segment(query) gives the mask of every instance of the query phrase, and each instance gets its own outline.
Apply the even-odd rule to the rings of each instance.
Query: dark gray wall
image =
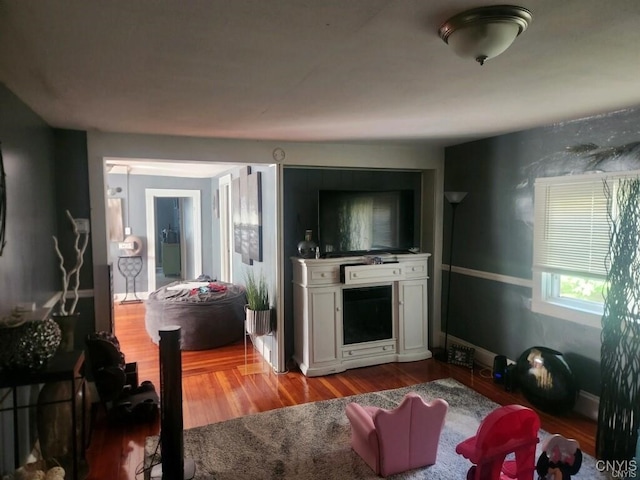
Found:
[[[284,273],[285,331],[285,358],[289,359],[293,354],[293,340],[294,336],[292,266],[288,258],[297,255],[297,244],[304,238],[305,230],[310,229],[314,231],[314,238],[317,242],[318,224],[318,190],[371,190],[376,191],[404,189],[414,189],[414,209],[415,223],[414,227],[415,245],[419,245],[421,188],[422,172],[315,168],[290,168],[284,169],[284,199],[284,247],[285,267]]]
[[[65,267],[68,271],[76,265],[75,237],[71,223],[66,214],[67,209],[74,218],[90,219],[90,210],[86,132],[82,131],[59,129],[54,129],[55,182],[56,216],[59,247],[65,261]],[[95,331],[95,317],[93,297],[80,297],[75,311],[80,315],[75,331],[74,344],[77,349],[84,349],[84,339],[88,333]],[[80,273],[79,290],[89,290],[93,288],[93,267],[91,238],[83,257],[83,263]],[[62,289],[61,271],[55,270],[59,280],[59,289]],[[70,307],[72,299],[68,299],[66,306]],[[73,284],[68,286],[72,295]]]
[[[7,199],[6,245],[0,261],[0,313],[5,314],[18,302],[35,302],[40,306],[58,290],[59,280],[56,270],[56,259],[51,236],[57,233],[54,181],[55,172],[53,131],[23,103],[0,83],[0,139],[6,175]]]
[[[449,147],[445,151],[445,190],[468,191],[468,195],[456,210],[453,265],[498,274],[526,279],[532,279],[533,227],[533,190],[535,178],[584,173],[590,171],[620,171],[640,169],[640,109],[631,109],[604,115],[562,123]],[[559,319],[533,313],[527,308],[532,294],[530,289],[453,273],[452,279],[449,333],[490,351],[516,359],[527,348],[538,344],[561,351],[576,374],[580,388],[599,396],[600,330]],[[451,208],[445,203],[443,264],[448,262],[451,221]],[[447,275],[443,272],[443,317],[446,313]]]
[[[12,307],[21,302],[35,302],[39,307],[58,290],[59,284],[51,235],[57,234],[54,182],[54,132],[23,103],[0,83],[0,140],[6,174],[7,202],[6,246],[0,259],[0,315],[5,316]],[[0,416],[1,442],[0,473],[6,473],[13,465],[13,442],[10,412],[4,412]],[[31,443],[29,437],[29,410],[21,410],[19,423],[22,459],[26,459]],[[36,401],[38,389],[21,388],[19,401]],[[2,403],[3,408],[11,403]]]

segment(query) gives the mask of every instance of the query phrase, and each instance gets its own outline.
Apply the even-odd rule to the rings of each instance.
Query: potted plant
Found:
[[[247,301],[245,309],[246,313],[246,328],[248,333],[259,336],[267,334],[271,332],[271,310],[269,298],[269,288],[263,273],[255,274],[253,270],[249,270],[245,276],[245,290]]]
[[[72,351],[74,348],[74,333],[78,315],[75,310],[78,302],[79,296],[80,271],[83,265],[84,254],[88,246],[89,232],[89,226],[87,221],[81,224],[66,209],[66,214],[72,225],[73,231],[75,238],[74,246],[75,254],[75,263],[68,270],[65,266],[64,258],[59,248],[57,237],[54,234],[53,238],[55,251],[59,259],[59,265],[62,275],[62,292],[58,304],[59,304],[58,311],[53,314],[53,318],[58,324],[62,332],[62,339],[59,347],[59,351]],[[70,306],[67,306],[67,294],[73,281],[73,295]]]

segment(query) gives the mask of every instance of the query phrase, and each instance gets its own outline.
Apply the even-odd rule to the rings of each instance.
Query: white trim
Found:
[[[452,272],[474,277],[486,279],[499,282],[528,288],[532,288],[533,282],[529,279],[524,279],[519,277],[515,277],[483,271],[476,270],[463,267],[454,266],[450,268]],[[442,264],[442,271],[449,271],[449,265],[446,264]]]
[[[462,267],[453,266],[450,271],[460,274],[499,282],[532,289],[531,307],[531,311],[545,315],[577,323],[583,325],[595,328],[601,328],[602,315],[567,307],[549,302],[543,300],[542,291],[542,273],[534,271],[532,280],[475,270]],[[442,271],[449,271],[449,266],[442,263]]]
[[[534,271],[533,278],[532,300],[531,309],[534,313],[538,313],[574,322],[583,325],[596,328],[602,328],[602,315],[567,307],[547,301],[543,292],[542,277],[543,273],[538,271]]]
[[[42,308],[49,309],[49,310],[54,308],[59,301],[62,295],[62,291],[55,293],[52,297],[43,304]]]
[[[218,183],[218,206],[219,218],[220,254],[220,270],[221,280],[229,283],[233,283],[233,256],[232,252],[233,238],[233,232],[231,216],[231,193],[232,177],[230,173],[219,178]]]
[[[127,293],[115,293],[113,296],[113,301],[116,302],[124,300],[127,295]],[[150,292],[136,292],[136,296],[141,300],[144,300],[148,299]]]
[[[574,411],[591,419],[597,422],[599,407],[599,397],[588,392],[580,390],[578,396],[576,403],[574,406]],[[452,335],[448,335],[449,343],[456,343],[468,347],[475,348],[474,357],[474,361],[486,368],[492,369],[494,359],[497,354],[477,346],[473,344],[458,338]],[[441,332],[441,345],[444,341],[444,333]],[[517,363],[511,359],[507,359],[508,364]]]
[[[276,291],[281,293],[276,295],[275,303],[276,311],[276,329],[275,333],[276,341],[276,360],[274,364],[275,370],[279,373],[287,373],[287,364],[285,354],[285,320],[284,316],[285,306],[284,299],[285,283],[284,279],[285,263],[289,258],[283,254],[284,249],[284,164],[274,165],[275,169],[275,180],[276,190],[275,200],[276,222],[275,229],[277,233],[275,252],[276,259],[274,264],[276,269],[275,275]]]
[[[60,299],[62,295],[62,291],[59,291],[51,296],[42,306],[41,308],[52,309],[56,306]],[[94,298],[94,289],[83,289],[78,291],[78,298]],[[75,295],[72,291],[68,291],[66,295],[66,299],[72,299]]]
[[[168,197],[191,198],[193,201],[193,234],[194,238],[193,253],[193,263],[191,267],[194,272],[195,277],[199,276],[202,272],[202,231],[201,194],[200,190],[166,189],[153,189],[147,188],[145,190],[147,237],[147,248],[146,257],[147,259],[148,291],[155,291],[156,287],[155,274],[156,276],[155,239],[155,218],[154,199],[157,197]]]

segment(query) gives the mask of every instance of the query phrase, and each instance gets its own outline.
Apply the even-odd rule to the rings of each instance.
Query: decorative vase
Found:
[[[271,310],[253,310],[246,307],[246,326],[247,332],[253,335],[260,336],[265,335],[271,332]]]
[[[79,471],[77,474],[77,478],[85,478],[87,466],[82,457],[83,447],[83,423],[82,414],[84,401],[84,409],[85,415],[84,422],[85,428],[89,424],[90,406],[89,389],[85,389],[85,396],[82,388],[78,388],[74,396],[71,390],[72,386],[69,381],[45,383],[38,396],[37,413],[36,418],[38,437],[42,457],[49,468],[59,464],[68,472],[73,472],[73,442],[75,437]],[[70,400],[73,396],[75,402],[76,429],[75,436],[73,431],[72,410]],[[69,478],[74,478],[70,473]]]
[[[44,367],[57,350],[61,340],[61,332],[59,326],[52,320],[29,320],[17,326],[0,328],[0,371],[4,370],[14,372],[39,370]]]
[[[317,245],[312,239],[312,230],[305,230],[305,239],[299,242],[297,246],[298,252],[301,257],[306,258],[312,258],[316,257],[317,249]]]
[[[53,320],[57,323],[60,328],[61,334],[61,340],[58,349],[59,352],[72,352],[75,348],[75,330],[79,317],[79,313],[75,313],[66,315],[58,314],[53,314],[52,316]]]
[[[575,378],[569,366],[563,357],[562,353],[547,347],[535,346],[524,351],[516,362],[517,382],[527,400],[540,409],[549,413],[564,413],[573,409],[578,393]]]

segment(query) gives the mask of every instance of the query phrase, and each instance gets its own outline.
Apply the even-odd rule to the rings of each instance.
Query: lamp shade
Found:
[[[472,58],[482,64],[486,61],[504,52],[513,43],[517,36],[527,28],[532,19],[532,13],[525,8],[507,5],[498,5],[489,7],[482,7],[463,12],[447,20],[439,29],[440,36],[446,43],[450,45],[456,54],[464,58]]]
[[[467,193],[468,192],[462,192],[446,191],[448,192],[444,192],[444,194],[448,202],[452,204],[457,204],[461,203],[464,198],[466,197]]]
[[[449,37],[448,43],[456,54],[463,58],[471,58],[477,61],[490,59],[502,53],[513,43],[519,32],[518,26],[514,24],[502,23],[488,23],[475,26],[468,26],[455,31]]]

